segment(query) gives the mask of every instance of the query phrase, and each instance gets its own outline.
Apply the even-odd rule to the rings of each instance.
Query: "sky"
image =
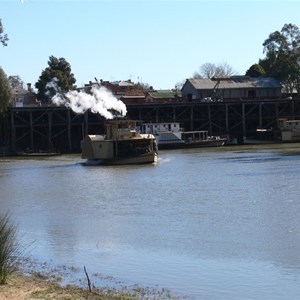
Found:
[[[48,64],[49,57],[65,58],[70,65],[79,88],[95,78],[111,81],[126,80],[130,79],[135,83],[140,82],[148,84],[155,89],[172,89],[178,83],[192,77],[202,64],[208,63],[221,64],[226,63],[232,67],[236,74],[244,75],[251,65],[256,63],[266,56],[263,52],[263,43],[272,32],[281,30],[285,23],[292,23],[300,28],[300,0],[254,0],[250,1],[242,0],[192,0],[152,0],[32,0],[0,0],[0,19],[9,38],[8,47],[0,47],[0,66],[8,76],[19,75],[24,84],[31,83],[33,87]]]

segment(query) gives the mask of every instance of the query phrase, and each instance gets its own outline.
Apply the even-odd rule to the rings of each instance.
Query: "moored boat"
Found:
[[[156,137],[159,150],[160,149],[170,149],[189,148],[210,147],[214,147],[223,146],[227,139],[226,137],[216,136],[209,136],[207,131],[202,130],[200,131],[185,131],[181,128],[180,123],[174,122],[169,123],[143,123],[142,128],[142,132],[148,134],[152,134]]]
[[[26,149],[28,150],[23,151],[19,151],[16,153],[18,156],[31,157],[44,157],[53,156],[57,156],[62,155],[58,152],[44,151],[41,150],[37,151],[33,151]]]
[[[290,120],[283,118],[284,119],[279,119],[279,127],[281,134],[281,138],[282,142],[299,142],[300,140],[300,120],[294,120],[296,119]]]
[[[110,164],[114,165],[121,164],[132,164],[153,163],[157,161],[157,146],[155,137],[151,134],[141,134],[137,128],[137,122],[130,120],[112,120],[107,122],[106,127],[106,135],[88,135],[84,138],[81,157],[87,160],[88,163],[95,164]]]
[[[256,144],[272,144],[280,142],[276,136],[276,131],[274,131],[272,127],[270,128],[257,128],[255,133],[252,136],[248,137],[244,137],[243,142],[243,144],[247,144],[251,145]]]

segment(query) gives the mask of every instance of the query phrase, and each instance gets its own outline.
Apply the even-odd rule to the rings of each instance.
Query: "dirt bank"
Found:
[[[120,300],[139,299],[135,295],[131,295],[126,293],[117,294],[109,293],[98,291],[94,291],[90,292],[86,290],[71,286],[63,288],[58,284],[54,282],[48,282],[45,278],[34,276],[29,277],[17,274],[10,277],[8,283],[4,285],[0,285],[0,300],[17,300],[40,299],[52,299],[61,300],[74,299],[79,300],[83,299],[96,300]]]

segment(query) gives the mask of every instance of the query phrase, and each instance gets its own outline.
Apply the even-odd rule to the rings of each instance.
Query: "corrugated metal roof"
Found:
[[[179,91],[163,90],[159,90],[157,91],[152,91],[147,93],[154,99],[163,98],[169,98],[181,97],[181,92]]]
[[[234,77],[224,78],[220,79],[220,82],[217,89],[234,89],[255,88],[281,88],[280,83],[276,79],[269,77],[265,77],[253,78],[246,76],[232,76]],[[209,90],[214,88],[218,84],[218,79],[213,79],[215,80],[204,78],[206,79],[189,79],[190,83],[198,90]]]

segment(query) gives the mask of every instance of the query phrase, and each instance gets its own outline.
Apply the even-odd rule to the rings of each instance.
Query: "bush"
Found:
[[[0,284],[6,284],[8,276],[16,270],[17,256],[20,252],[20,245],[17,239],[17,228],[10,222],[10,218],[8,214],[0,215]]]

